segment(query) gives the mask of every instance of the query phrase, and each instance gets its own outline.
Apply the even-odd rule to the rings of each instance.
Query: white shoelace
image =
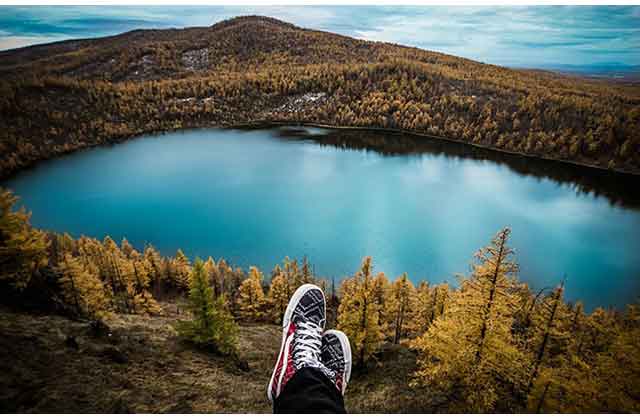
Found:
[[[322,364],[320,359],[322,338],[322,328],[317,324],[311,321],[303,321],[297,324],[297,328],[295,332],[295,336],[293,352],[293,360],[296,370],[306,367],[312,367],[320,369],[326,375],[330,378],[334,377],[335,373]]]

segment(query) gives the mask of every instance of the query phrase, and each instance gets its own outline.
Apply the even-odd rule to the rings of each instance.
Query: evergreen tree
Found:
[[[250,269],[249,277],[243,281],[239,288],[238,305],[239,316],[246,320],[258,321],[264,319],[264,308],[265,298],[262,286],[263,275],[257,268],[252,266]]]
[[[202,346],[210,347],[223,354],[231,354],[236,351],[237,335],[237,327],[226,307],[223,295],[214,300],[212,288],[209,283],[203,261],[196,259],[190,276],[188,308],[193,317],[191,320],[178,322],[178,333],[188,340]]]
[[[11,210],[18,199],[7,190],[0,189],[0,268],[0,281],[8,284],[15,289],[20,290],[26,288],[35,272],[47,263],[47,252],[48,242],[44,233],[31,227],[29,221],[30,215],[23,209],[16,211]]]
[[[372,262],[371,257],[365,257],[359,272],[353,278],[345,279],[341,286],[341,299],[338,311],[338,329],[342,330],[349,338],[357,364],[362,368],[382,344],[383,337],[378,320],[379,312],[375,299],[372,274]]]

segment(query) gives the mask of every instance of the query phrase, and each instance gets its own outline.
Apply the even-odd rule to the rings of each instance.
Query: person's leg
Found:
[[[289,380],[280,394],[274,403],[273,410],[275,414],[309,413],[330,414],[346,414],[343,397],[333,381],[326,376],[321,370],[310,367],[301,369]]]
[[[351,367],[350,345],[345,335],[338,331],[323,331],[326,320],[326,304],[323,292],[318,286],[306,284],[298,288],[290,300],[283,319],[283,331],[281,347],[267,390],[267,395],[276,413],[345,413],[343,398]]]
[[[328,378],[333,373],[321,363],[320,358],[323,331],[326,320],[326,305],[324,295],[320,288],[311,284],[306,284],[299,287],[289,301],[283,320],[283,331],[281,347],[267,390],[267,395],[270,402],[274,403],[291,379],[303,368],[314,368],[324,372]]]
[[[348,382],[350,378],[352,366],[352,359],[350,343],[347,336],[341,331],[335,330],[328,330],[323,333],[321,349],[321,360],[324,366],[328,368],[333,374],[332,380],[340,394],[344,396]]]

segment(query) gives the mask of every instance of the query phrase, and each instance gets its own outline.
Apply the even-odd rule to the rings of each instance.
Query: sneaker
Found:
[[[297,371],[305,367],[311,367],[318,368],[331,378],[334,374],[322,364],[320,358],[322,339],[322,334],[326,320],[326,304],[324,294],[319,287],[311,284],[306,284],[299,287],[290,299],[283,318],[283,334],[280,352],[266,392],[269,400],[272,404],[287,383]]]
[[[351,373],[352,361],[350,343],[347,337],[342,331],[334,330],[327,330],[322,337],[321,358],[323,365],[333,372],[333,376],[332,380],[340,393],[344,396]]]

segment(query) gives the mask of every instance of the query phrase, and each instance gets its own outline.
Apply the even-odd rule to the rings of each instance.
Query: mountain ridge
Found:
[[[34,46],[0,53],[0,88],[5,98],[0,104],[3,115],[19,117],[1,119],[0,149],[9,157],[1,163],[0,176],[8,175],[39,160],[86,147],[117,141],[148,132],[193,127],[219,127],[262,121],[304,122],[340,126],[401,130],[529,156],[534,156],[631,173],[640,174],[640,87],[545,72],[511,69],[435,52],[386,43],[367,41],[332,33],[302,28],[270,17],[244,16],[222,21],[207,27],[137,30],[105,38],[63,41],[45,46]]]

